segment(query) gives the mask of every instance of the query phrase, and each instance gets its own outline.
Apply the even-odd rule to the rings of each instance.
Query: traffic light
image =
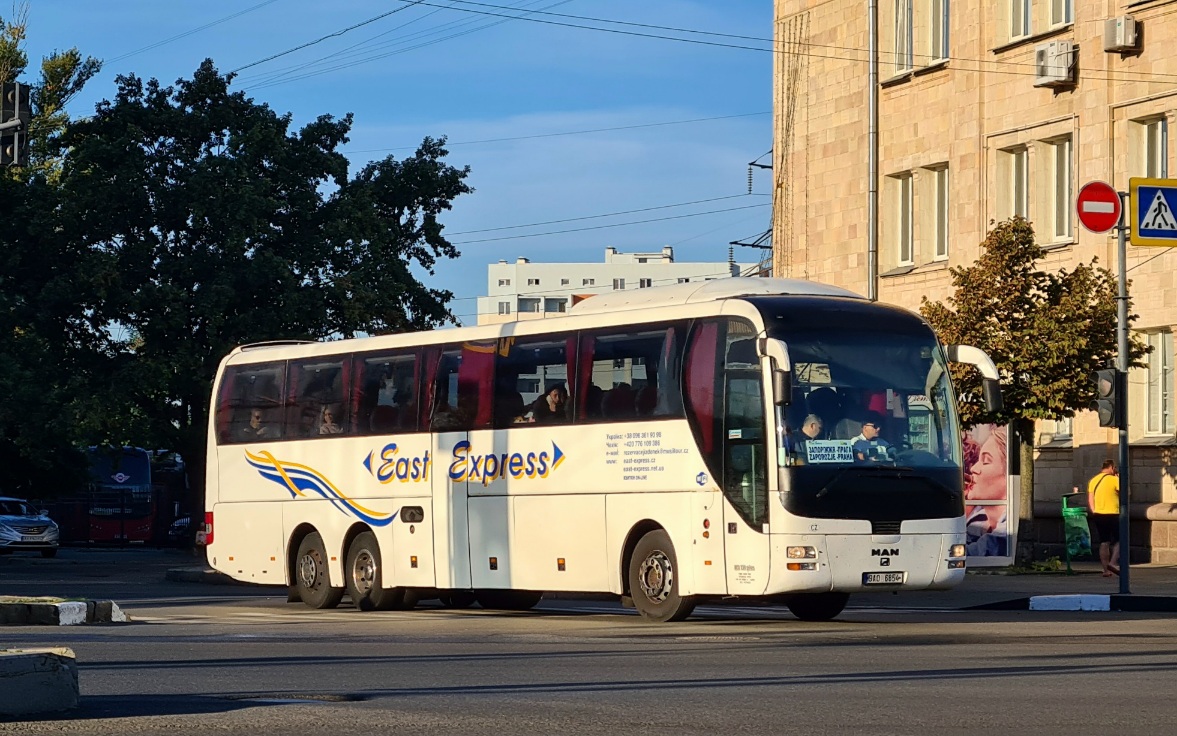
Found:
[[[29,137],[28,130],[31,119],[30,87],[15,82],[3,84],[0,90],[0,165],[18,165],[26,163]]]
[[[1091,405],[1091,409],[1097,412],[1100,427],[1120,427],[1124,426],[1121,415],[1122,377],[1116,369],[1100,369],[1092,373],[1091,377],[1095,385],[1096,399]]]

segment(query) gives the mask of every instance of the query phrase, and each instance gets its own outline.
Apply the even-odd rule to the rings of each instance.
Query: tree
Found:
[[[346,142],[353,118],[323,116],[292,132],[290,118],[229,89],[231,81],[206,60],[191,78],[167,87],[132,76],[119,76],[116,98],[99,104],[93,117],[69,127],[61,142],[70,148],[62,169],[59,221],[64,233],[96,254],[110,257],[114,268],[103,272],[101,318],[125,333],[110,376],[122,406],[108,418],[151,445],[178,448],[189,463],[194,510],[200,508],[211,383],[220,359],[238,344],[275,339],[318,339],[431,328],[453,320],[446,304],[452,293],[422,285],[413,270],[432,272],[438,259],[459,255],[443,235],[439,218],[457,196],[472,191],[465,182],[468,172],[445,164],[444,140],[425,139],[412,157],[371,162],[349,179],[347,159],[336,148]]]
[[[0,490],[41,497],[76,490],[87,474],[78,446],[91,440],[82,419],[91,415],[84,407],[93,395],[92,370],[102,351],[102,336],[87,319],[96,304],[93,275],[101,271],[90,254],[60,233],[53,216],[60,202],[54,182],[56,169],[55,139],[69,122],[63,106],[98,71],[98,62],[73,50],[53,53],[41,61],[39,78],[32,83],[31,160],[28,166],[0,169],[0,209],[4,214],[0,237],[0,364],[5,367],[0,373]],[[27,72],[28,58],[23,49],[26,31],[27,4],[18,6],[11,20],[0,19],[0,82],[18,81]]]
[[[1021,450],[1021,501],[1018,509],[1021,539],[1033,541],[1033,461],[1035,420],[1067,418],[1088,407],[1093,398],[1090,375],[1093,370],[1115,365],[1117,352],[1116,319],[1117,283],[1111,272],[1097,265],[1097,260],[1052,274],[1035,268],[1044,253],[1036,243],[1031,223],[1017,216],[991,229],[981,247],[981,256],[970,266],[951,269],[954,292],[944,303],[922,300],[921,311],[944,344],[971,344],[988,352],[1000,371],[1004,410],[995,414],[986,413],[981,399],[980,377],[975,370],[952,369],[960,397],[962,420],[968,426],[985,423],[1011,424],[1019,437]],[[1137,366],[1147,349],[1136,338],[1130,341],[1130,363]],[[1019,545],[1018,558],[1028,558],[1029,545]]]

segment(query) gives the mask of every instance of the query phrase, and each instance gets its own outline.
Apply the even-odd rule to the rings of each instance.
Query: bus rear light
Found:
[[[966,560],[949,560],[947,564],[948,569],[964,569],[966,566]]]
[[[789,546],[786,551],[788,559],[816,559],[816,548],[809,546]],[[790,567],[789,569],[794,569]]]
[[[812,571],[817,569],[817,564],[812,562],[808,563],[789,562],[786,566],[789,571]]]
[[[956,544],[951,546],[949,556],[953,558],[962,558],[966,556],[966,546],[963,544]]]
[[[210,511],[205,513],[204,523],[203,528],[197,538],[197,543],[206,545],[207,546],[213,543],[214,536],[213,513]],[[200,538],[202,534],[203,539]]]
[[[710,523],[709,519],[704,519],[703,521],[703,525],[704,529],[709,529],[710,525]]]

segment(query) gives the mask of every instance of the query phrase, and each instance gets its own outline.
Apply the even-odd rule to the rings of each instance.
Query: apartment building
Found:
[[[879,299],[917,309],[923,296],[937,301],[950,294],[950,267],[972,263],[991,224],[1019,214],[1031,220],[1047,256],[1041,265],[1055,270],[1098,257],[1100,264],[1115,269],[1115,238],[1086,232],[1077,222],[1073,197],[1081,184],[1099,179],[1127,192],[1129,177],[1177,175],[1170,143],[1177,113],[1177,8],[1175,0],[878,0],[878,275],[875,285]],[[774,276],[815,279],[868,293],[870,97],[868,3],[857,0],[776,0],[774,98]],[[1133,548],[1157,561],[1177,562],[1177,468],[1173,384],[1173,327],[1177,322],[1177,253],[1161,248],[1130,248],[1128,260],[1136,328],[1154,349],[1147,367],[1130,375]],[[1094,415],[1085,411],[1069,421],[1039,423],[1036,469],[1036,516],[1057,517],[1060,494],[1085,483],[1105,457],[1115,457],[1116,433],[1100,428]]]
[[[673,247],[665,246],[659,252],[623,253],[612,247],[606,247],[602,263],[538,263],[519,257],[514,263],[503,260],[488,266],[487,296],[478,298],[478,324],[486,324],[549,317],[561,314],[581,300],[603,292],[709,280],[740,275],[756,267],[750,264],[739,264],[732,262],[675,262]]]

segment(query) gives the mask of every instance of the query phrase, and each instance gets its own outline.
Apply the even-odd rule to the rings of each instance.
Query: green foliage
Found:
[[[100,104],[92,118],[72,125],[61,141],[70,150],[61,172],[59,222],[66,237],[102,261],[90,277],[102,297],[93,309],[96,322],[121,327],[104,367],[113,387],[104,420],[112,427],[133,428],[135,444],[180,448],[190,462],[200,462],[212,380],[221,357],[240,344],[270,339],[315,339],[431,328],[452,321],[449,291],[426,288],[414,273],[432,272],[439,259],[457,257],[438,219],[455,197],[471,191],[465,181],[468,171],[444,164],[445,142],[426,138],[412,157],[373,162],[349,178],[347,160],[336,148],[346,142],[352,119],[323,116],[294,131],[290,119],[228,88],[231,80],[205,61],[192,78],[168,87],[132,76],[119,77],[116,98]]]
[[[982,423],[1016,423],[1026,442],[1025,428],[1033,426],[1028,420],[1065,418],[1087,409],[1093,397],[1089,375],[1093,370],[1114,365],[1117,352],[1116,323],[1116,278],[1106,269],[1099,267],[1096,260],[1054,273],[1041,270],[1035,265],[1045,255],[1035,241],[1032,225],[1020,216],[999,224],[985,237],[980,258],[970,266],[951,269],[955,293],[942,304],[924,299],[920,310],[945,344],[970,344],[987,351],[1001,373],[1004,411],[987,415],[981,399],[980,378],[975,370],[953,367],[953,377],[960,396],[962,418],[967,425]],[[1137,366],[1148,349],[1135,337],[1130,343],[1131,363]]]

